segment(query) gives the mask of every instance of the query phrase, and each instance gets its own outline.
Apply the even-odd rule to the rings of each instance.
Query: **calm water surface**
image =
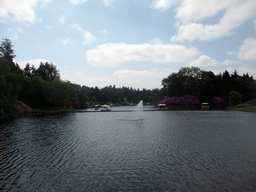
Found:
[[[148,111],[141,114],[133,112],[80,113],[67,114],[56,116],[33,117],[20,119],[0,127],[0,191],[256,191],[256,113],[225,111]]]

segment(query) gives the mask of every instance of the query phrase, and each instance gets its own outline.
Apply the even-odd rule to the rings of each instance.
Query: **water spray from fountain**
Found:
[[[136,120],[143,120],[143,100],[141,100],[138,104],[135,109],[135,111],[137,118]]]

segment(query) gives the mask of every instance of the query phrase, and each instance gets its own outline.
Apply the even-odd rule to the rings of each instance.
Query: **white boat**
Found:
[[[157,105],[158,109],[159,110],[166,110],[167,108],[166,104],[159,104]]]
[[[111,111],[110,107],[112,106],[108,105],[103,105],[100,107],[102,107],[101,111]]]
[[[205,102],[201,104],[201,109],[204,110],[209,110],[209,103]]]

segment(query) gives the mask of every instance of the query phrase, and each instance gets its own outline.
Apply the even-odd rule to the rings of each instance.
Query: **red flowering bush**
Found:
[[[28,113],[33,111],[31,107],[30,107],[24,103],[20,101],[17,101],[17,108],[18,112],[20,115],[24,115]]]
[[[217,97],[213,97],[212,102],[214,110],[215,109],[225,109],[225,102],[223,98]]]
[[[157,101],[157,104],[167,104],[165,105],[169,108],[199,108],[200,104],[200,103],[199,99],[195,96],[190,95],[186,95],[183,97],[176,97],[178,96],[170,97],[166,96],[162,98]]]

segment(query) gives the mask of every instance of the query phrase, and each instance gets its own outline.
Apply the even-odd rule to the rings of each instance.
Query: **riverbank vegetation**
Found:
[[[250,77],[248,73],[241,76],[238,75],[237,71],[235,71],[230,75],[228,71],[225,70],[224,72],[217,75],[210,71],[201,70],[200,68],[196,67],[185,67],[180,69],[178,73],[173,73],[166,78],[161,81],[163,86],[162,90],[165,96],[167,96],[171,98],[175,97],[179,97],[178,101],[175,105],[186,105],[190,105],[184,101],[186,95],[192,95],[196,97],[201,102],[209,102],[211,109],[224,109],[230,106],[234,106],[252,99],[256,98],[256,82],[251,75]],[[159,99],[158,103],[163,103],[170,106],[173,106],[174,99],[168,99],[163,102]],[[184,102],[180,102],[181,99]]]
[[[256,99],[251,99],[253,100],[250,100],[244,103],[236,105],[237,106],[231,106],[230,109],[232,110],[243,111],[252,112],[256,112]]]
[[[13,118],[23,116],[32,115],[53,114],[57,113],[70,112],[75,111],[72,109],[83,109],[96,104],[114,103],[121,104],[129,104],[132,102],[139,102],[139,100],[149,101],[151,91],[146,89],[140,90],[127,87],[117,88],[114,86],[110,86],[100,89],[98,87],[92,88],[93,87],[82,86],[66,81],[61,80],[57,67],[51,63],[41,63],[39,67],[35,68],[33,64],[28,63],[24,69],[21,69],[18,63],[14,63],[13,59],[17,56],[14,54],[13,45],[9,39],[3,39],[0,46],[0,120],[3,119]]]
[[[17,56],[14,54],[13,45],[9,39],[3,39],[0,46],[0,119],[5,119],[23,116],[69,112],[74,111],[74,109],[84,109],[90,106],[105,104],[107,103],[115,105],[128,105],[135,104],[142,100],[146,103],[157,104],[165,103],[169,108],[176,109],[187,109],[192,108],[197,110],[202,102],[208,102],[212,109],[223,109],[229,106],[237,106],[237,104],[243,103],[252,99],[256,98],[256,84],[254,78],[247,73],[240,77],[236,70],[231,75],[227,70],[217,75],[210,71],[206,71],[196,67],[185,67],[180,69],[177,73],[173,73],[162,80],[162,88],[150,90],[144,89],[141,90],[130,87],[124,87],[118,88],[114,85],[107,86],[103,88],[83,86],[62,80],[56,66],[51,63],[41,63],[39,67],[35,68],[33,64],[28,63],[24,69],[21,69],[18,63],[14,63],[13,59]],[[248,106],[245,109],[251,110],[252,106]]]

